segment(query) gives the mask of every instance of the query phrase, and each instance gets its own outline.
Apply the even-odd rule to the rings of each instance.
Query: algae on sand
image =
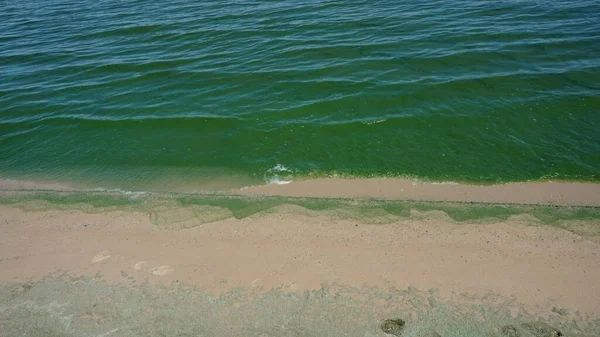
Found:
[[[262,216],[279,212],[290,212],[284,206],[291,205],[303,210],[301,216],[321,215],[329,217],[333,220],[346,220],[368,224],[388,224],[416,217],[420,219],[439,218],[438,214],[445,214],[446,219],[439,219],[459,223],[496,223],[518,215],[528,215],[535,220],[535,224],[555,226],[584,236],[593,237],[600,236],[600,207],[503,204],[419,201],[364,199],[255,196],[212,194],[150,193],[143,194],[91,191],[80,191],[74,192],[57,191],[53,192],[21,192],[0,195],[0,204],[11,205],[30,211],[59,210],[76,210],[89,213],[99,213],[113,211],[140,212],[148,215],[153,224],[162,229],[179,230],[231,218],[240,219]]]
[[[0,285],[0,334],[4,336],[85,336],[89,335],[148,336],[331,336],[366,337],[383,336],[382,320],[387,319],[391,324],[384,324],[385,331],[397,336],[492,337],[507,337],[504,327],[509,325],[527,327],[534,321],[536,332],[541,327],[559,327],[567,336],[582,337],[595,337],[600,335],[600,321],[580,316],[564,317],[557,314],[546,319],[529,314],[512,299],[496,296],[477,297],[458,295],[451,300],[438,299],[434,292],[414,289],[401,289],[369,287],[356,288],[339,285],[330,285],[299,295],[273,290],[264,294],[250,293],[233,289],[230,293],[217,296],[205,293],[200,289],[177,284],[166,286],[108,284],[97,278],[46,277],[24,292],[22,284]],[[520,307],[520,314],[516,319],[511,316],[510,307]],[[523,337],[533,337],[526,328],[520,329]]]

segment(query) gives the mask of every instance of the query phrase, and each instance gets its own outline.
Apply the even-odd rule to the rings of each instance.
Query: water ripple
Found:
[[[600,100],[600,3],[596,1],[430,1],[422,4],[405,1],[203,1],[94,1],[38,0],[30,2],[3,1],[0,19],[0,172],[64,171],[82,163],[103,163],[94,174],[110,173],[113,166],[159,166],[224,167],[260,177],[280,161],[290,164],[298,174],[316,171],[328,173],[417,175],[434,179],[503,181],[533,179],[550,176],[572,179],[600,180]],[[440,148],[447,155],[439,159]]]

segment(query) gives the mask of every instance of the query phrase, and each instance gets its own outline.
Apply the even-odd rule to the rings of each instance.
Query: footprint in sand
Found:
[[[143,269],[147,262],[145,261],[140,261],[136,263],[135,264],[133,267],[134,270],[137,271],[141,271]]]
[[[164,265],[162,266],[156,267],[151,269],[150,271],[152,275],[157,276],[164,276],[170,274],[174,271],[174,269],[166,265]]]
[[[264,284],[263,280],[260,278],[256,278],[258,279],[253,280],[251,284],[252,288],[255,289],[259,289],[263,288]]]
[[[102,251],[94,256],[91,261],[93,263],[98,263],[106,260],[110,258],[111,256],[109,251]]]

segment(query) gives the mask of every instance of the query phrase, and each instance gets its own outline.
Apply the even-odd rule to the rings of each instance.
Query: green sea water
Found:
[[[310,177],[339,175],[354,177],[397,176],[431,180],[488,183],[549,179],[600,181],[600,2],[593,0],[569,1],[310,1],[128,1],[0,0],[0,178],[37,179],[124,189],[215,189]]]

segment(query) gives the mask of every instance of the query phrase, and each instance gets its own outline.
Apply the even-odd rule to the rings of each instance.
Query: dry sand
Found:
[[[283,210],[279,213],[241,220],[229,219],[184,230],[172,231],[156,229],[143,214],[117,212],[98,214],[64,211],[28,212],[8,206],[0,206],[0,283],[34,281],[56,272],[88,276],[100,273],[108,282],[130,282],[124,275],[132,277],[139,283],[146,280],[152,283],[168,284],[176,282],[192,285],[214,294],[231,291],[235,287],[259,290],[281,289],[297,293],[318,288],[323,284],[338,283],[355,287],[368,286],[427,289],[436,288],[444,298],[462,293],[483,294],[490,292],[514,297],[531,308],[546,310],[554,306],[600,315],[600,243],[555,227],[525,226],[517,217],[506,222],[483,225],[455,224],[433,214],[430,219],[414,220],[382,225],[368,225],[347,221],[333,221],[324,217],[305,217]]]

